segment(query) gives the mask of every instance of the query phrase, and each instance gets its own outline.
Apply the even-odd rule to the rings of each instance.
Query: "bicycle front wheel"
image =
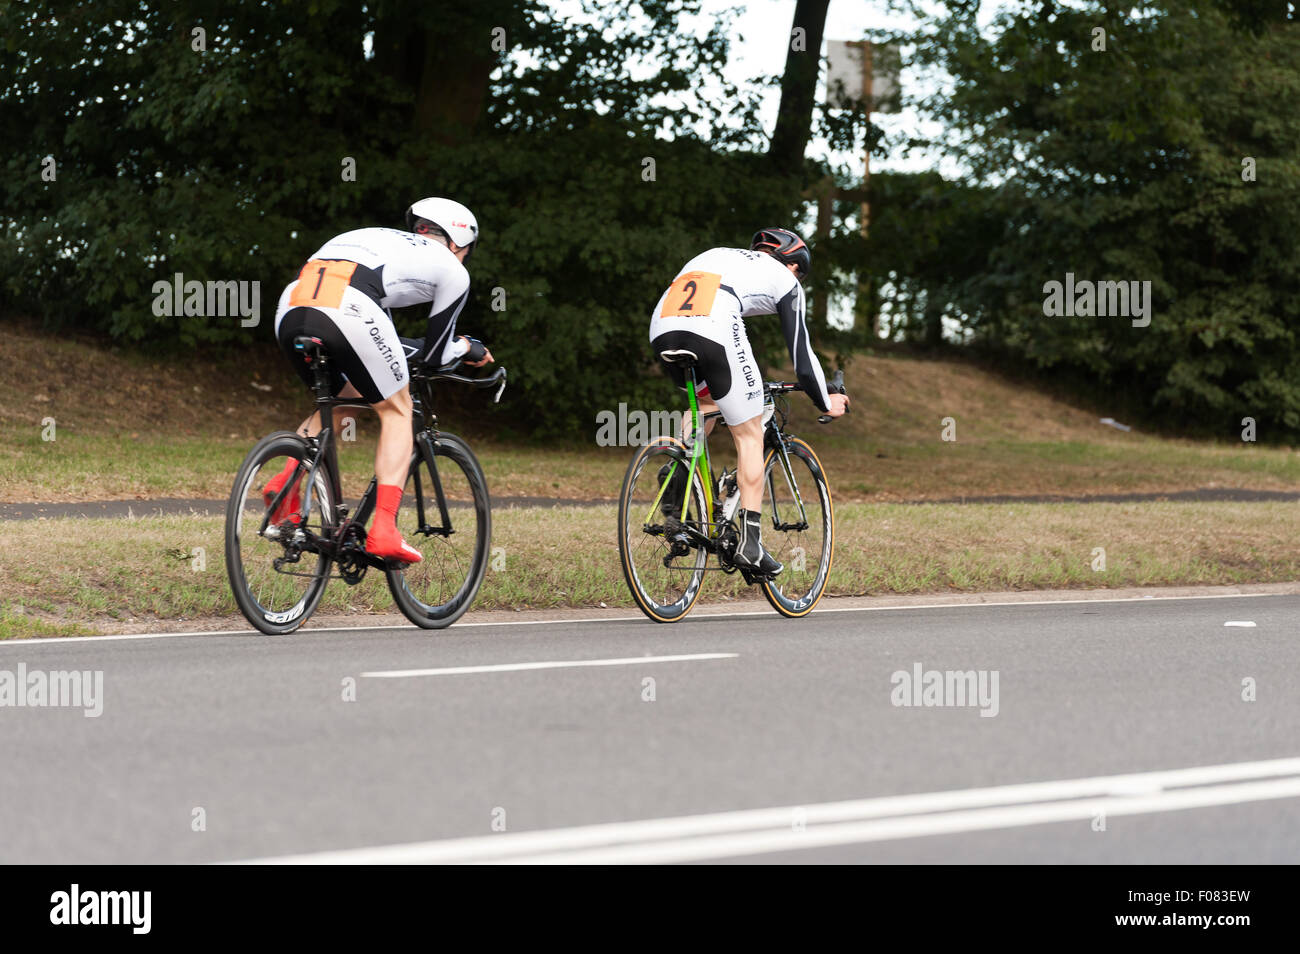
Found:
[[[677,521],[707,535],[705,491],[698,470],[694,477],[688,495],[683,480],[688,463],[683,442],[671,437],[660,437],[638,450],[631,461],[622,488],[619,505],[619,551],[625,580],[637,605],[650,619],[663,624],[683,619],[698,599],[709,553],[698,545],[686,547],[679,543],[674,551],[670,521]],[[687,498],[684,514],[681,498],[667,491],[674,483]]]
[[[304,439],[288,431],[272,433],[257,444],[242,463],[227,505],[225,528],[225,564],[233,596],[244,617],[258,630],[269,635],[287,634],[297,629],[311,616],[322,596],[330,574],[331,558],[313,550],[308,536],[330,539],[335,528],[335,504],[322,468],[317,472],[311,497],[311,511],[306,524],[302,520],[306,477],[310,464]],[[283,472],[290,461],[302,461],[293,480],[297,482],[278,507],[280,520],[269,519],[264,494],[267,483]]]
[[[798,618],[810,613],[823,595],[832,563],[834,543],[834,517],[829,487],[819,460],[810,446],[800,438],[789,438],[788,468],[783,457],[777,450],[768,450],[765,467],[764,510],[769,520],[763,529],[764,544],[773,557],[784,564],[784,570],[775,579],[761,584],[764,595],[772,606],[785,617]]]
[[[433,461],[429,460],[420,446],[416,446],[396,523],[407,543],[422,553],[422,562],[387,571],[388,584],[398,608],[413,624],[430,630],[450,626],[471,606],[479,590],[487,567],[491,532],[490,498],[483,470],[468,445],[456,435],[440,432],[433,446]]]

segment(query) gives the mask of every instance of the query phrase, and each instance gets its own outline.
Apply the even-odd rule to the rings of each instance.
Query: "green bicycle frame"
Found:
[[[791,524],[784,523],[780,516],[775,484],[775,470],[769,471],[766,480],[771,498],[773,528],[777,530],[801,529],[808,527],[808,518],[800,487],[783,440],[778,440],[774,450],[780,461],[782,471],[797,507],[799,522]],[[685,490],[682,501],[681,518],[685,517],[689,502],[691,480],[698,469],[711,475],[706,440],[702,434],[698,403],[695,388],[695,374],[692,368],[688,395],[691,412],[691,446]],[[647,512],[642,524],[649,526],[676,469],[681,462],[674,460],[671,465],[667,477]],[[704,480],[706,512],[706,524],[711,528],[714,522],[714,497],[711,479]]]
[[[681,517],[684,520],[688,507],[692,477],[703,462],[703,473],[711,474],[707,451],[707,441],[703,438],[697,398],[695,374],[692,367],[690,374],[688,393],[691,412],[691,453],[682,504]],[[680,462],[674,460],[664,482],[646,514],[643,524],[648,526]],[[714,497],[710,479],[704,479],[705,499],[705,523],[710,526],[713,522]]]

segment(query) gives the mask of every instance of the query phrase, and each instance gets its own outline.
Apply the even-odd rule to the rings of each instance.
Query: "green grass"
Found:
[[[1169,503],[1135,504],[956,505],[842,504],[837,508],[838,546],[827,592],[838,595],[889,594],[1291,581],[1300,576],[1300,552],[1294,545],[1295,504]],[[238,616],[225,577],[222,550],[223,521],[220,517],[172,516],[131,519],[16,521],[6,525],[6,546],[0,553],[0,579],[5,580],[0,622],[2,638],[85,633],[104,623]],[[493,546],[504,549],[505,567],[488,572],[475,608],[540,608],[558,606],[632,605],[618,566],[614,507],[508,509],[495,512]],[[372,572],[356,588],[332,580],[318,613],[394,612],[383,577]],[[707,601],[746,596],[739,578],[710,572],[702,597]],[[1093,570],[1094,548],[1106,549],[1106,570]],[[194,549],[203,547],[205,566],[196,570]]]
[[[1193,441],[1136,432],[1124,433],[1100,424],[1096,415],[958,361],[859,356],[847,366],[853,412],[830,426],[817,425],[813,405],[798,394],[791,401],[791,428],[816,448],[841,500],[885,501],[1016,494],[1088,495],[1130,492],[1168,492],[1206,487],[1293,490],[1300,486],[1300,456],[1292,448],[1241,442],[1239,433],[1224,433],[1219,441]],[[239,463],[258,438],[275,429],[294,429],[310,407],[308,396],[271,347],[216,366],[187,367],[15,329],[5,337],[15,363],[43,382],[37,394],[20,375],[0,382],[0,501],[12,502],[169,497],[225,499]],[[495,495],[613,500],[632,450],[596,446],[598,408],[592,408],[586,427],[542,443],[497,440],[484,418],[452,409],[441,416],[444,428],[470,437]],[[340,445],[346,493],[357,494],[370,477],[376,432],[372,413],[359,410],[355,441]],[[730,439],[719,431],[712,445],[720,463],[733,457]],[[957,441],[943,441],[941,420],[955,418]],[[56,441],[42,441],[42,420],[56,420]]]
[[[829,592],[847,594],[1288,581],[1297,578],[1294,503],[1220,504],[901,505],[897,502],[987,496],[1164,493],[1201,488],[1294,490],[1300,487],[1300,457],[1292,448],[1240,442],[1238,433],[1200,442],[1106,428],[1095,414],[956,361],[860,356],[846,369],[854,411],[831,426],[818,426],[811,403],[795,396],[790,427],[818,451],[837,501],[839,544]],[[0,502],[45,502],[174,497],[225,500],[240,462],[259,437],[274,429],[294,429],[308,408],[308,396],[270,344],[263,350],[188,366],[16,327],[6,329],[6,352],[25,373],[0,380]],[[225,580],[220,517],[6,522],[0,557],[0,639],[87,632],[99,625],[134,620],[230,618],[236,611]],[[493,436],[483,418],[448,409],[441,424],[470,438],[494,495],[609,501],[599,509],[501,509],[495,515],[494,545],[505,548],[506,569],[488,571],[477,607],[630,606],[618,566],[613,507],[632,449],[596,447],[596,407],[588,427],[555,443],[502,441]],[[371,414],[361,411],[354,441],[339,446],[346,496],[356,497],[370,478],[376,431]],[[381,576],[373,574],[355,588],[332,582],[320,612],[388,612],[394,609]],[[706,601],[746,595],[740,579],[712,572],[703,590]],[[735,461],[729,437],[718,431],[712,443],[715,469]],[[957,421],[957,441],[941,440],[942,419]],[[1092,570],[1091,552],[1106,548],[1106,571]],[[203,571],[190,569],[195,546],[207,552]],[[41,440],[45,417],[56,421],[56,440]]]
[[[1116,444],[1078,440],[1038,441],[991,438],[985,441],[900,443],[845,434],[815,424],[797,429],[818,451],[838,497],[847,500],[926,499],[1003,494],[1058,494],[1074,496],[1129,492],[1166,492],[1207,487],[1294,490],[1300,487],[1300,455],[1285,449],[1158,440]],[[225,499],[239,464],[255,441],[250,437],[222,438],[151,433],[132,438],[78,431],[64,426],[54,442],[43,442],[35,431],[16,431],[0,444],[0,501],[184,498]],[[573,447],[526,447],[481,440],[472,442],[494,495],[615,500],[631,451],[625,448]],[[370,478],[375,438],[363,428],[355,441],[340,444],[340,464],[348,496],[358,495]],[[719,431],[710,443],[719,466],[735,461],[728,434]]]
[[[75,621],[66,619],[52,621],[50,616],[55,608],[49,603],[26,606],[6,600],[0,602],[0,640],[8,640],[56,636],[89,635],[96,631],[91,627]],[[33,615],[32,608],[40,611],[42,615]]]

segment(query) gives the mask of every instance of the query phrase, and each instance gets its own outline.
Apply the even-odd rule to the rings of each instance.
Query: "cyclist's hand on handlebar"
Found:
[[[485,344],[477,339],[462,335],[462,340],[466,341],[469,346],[469,351],[463,356],[463,364],[472,367],[481,367],[494,361],[492,354]]]
[[[843,394],[833,393],[829,395],[830,408],[824,415],[831,418],[839,417],[846,413],[850,402],[848,396]]]

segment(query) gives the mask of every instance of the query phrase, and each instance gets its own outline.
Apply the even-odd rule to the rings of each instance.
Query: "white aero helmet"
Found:
[[[418,234],[443,233],[458,247],[475,247],[479,234],[478,224],[472,212],[458,201],[440,197],[431,197],[419,200],[411,205],[406,212],[407,229]]]

